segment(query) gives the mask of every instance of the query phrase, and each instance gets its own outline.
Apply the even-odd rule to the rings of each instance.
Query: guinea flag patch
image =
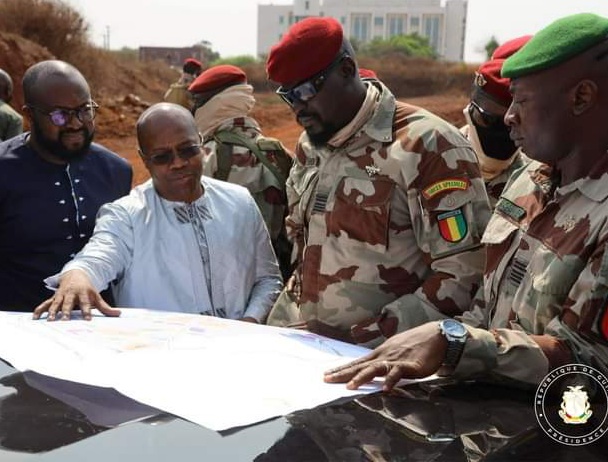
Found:
[[[445,241],[455,243],[459,242],[466,236],[468,229],[468,225],[463,213],[462,209],[458,209],[442,213],[437,216],[437,221],[439,228],[440,234]]]

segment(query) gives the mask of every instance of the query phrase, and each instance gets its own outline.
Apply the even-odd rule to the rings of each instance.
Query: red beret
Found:
[[[532,38],[532,34],[516,38],[503,43],[503,44],[496,48],[491,57],[491,59],[506,59],[516,52]]]
[[[507,106],[511,104],[512,98],[509,89],[510,83],[510,79],[501,76],[502,65],[507,58],[516,52],[531,39],[532,35],[527,35],[510,40],[504,43],[495,50],[490,60],[482,64],[477,71],[475,76],[474,85],[479,88],[485,93],[498,102]]]
[[[188,89],[192,93],[202,93],[208,91],[222,88],[231,85],[246,83],[247,79],[245,72],[238,67],[231,65],[217,65],[206,70],[197,77],[191,84]]]
[[[202,70],[202,63],[199,61],[193,58],[188,58],[184,61],[183,66],[183,70],[184,72],[193,73]]]
[[[504,63],[505,59],[495,59],[483,63],[476,72],[474,81],[474,85],[479,88],[493,99],[498,102],[507,106],[511,104],[512,98],[509,89],[510,83],[510,79],[501,77],[502,64]]]
[[[364,68],[359,68],[358,72],[361,79],[378,79],[377,74],[372,70]]]
[[[266,65],[267,74],[269,79],[280,84],[287,84],[300,82],[309,78],[327,68],[336,57],[341,47],[343,39],[343,32],[342,27],[336,19],[329,17],[310,17],[298,22],[291,27],[278,43],[271,48]]]

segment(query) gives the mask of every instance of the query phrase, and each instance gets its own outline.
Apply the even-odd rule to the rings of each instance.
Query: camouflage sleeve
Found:
[[[203,176],[214,177],[217,171],[217,159],[216,148],[217,146],[215,141],[212,140],[205,143],[203,147],[204,156],[203,159]]]
[[[384,307],[380,317],[352,327],[354,340],[372,348],[394,334],[433,320],[459,315],[471,306],[473,296],[481,284],[486,252],[481,245],[481,237],[491,213],[484,183],[481,177],[475,155],[468,145],[451,141],[453,146],[436,154],[432,152],[417,168],[419,175],[409,183],[408,198],[409,212],[416,241],[426,260],[431,271],[427,271],[419,288],[413,293],[402,296]]]
[[[289,240],[294,244],[294,253],[297,257],[298,262],[302,261],[301,257],[304,249],[306,214],[307,207],[318,180],[318,168],[314,165],[307,165],[306,155],[304,153],[300,144],[296,146],[295,158],[286,183],[286,190],[288,205],[288,215],[286,218],[286,228]]]
[[[604,373],[608,373],[608,255],[605,251],[605,244],[601,244],[596,250],[570,290],[560,314],[549,321],[544,327],[543,334],[552,336],[567,346],[571,354],[571,362],[586,364],[595,367]],[[561,365],[559,360],[549,352],[542,350],[532,337],[520,324],[512,320],[511,329],[494,329],[490,331],[478,328],[468,327],[470,335],[459,364],[455,371],[455,375],[462,378],[483,374],[489,374],[498,381],[511,380],[537,385],[550,370]],[[479,306],[463,316],[463,321],[469,324],[475,312],[483,313],[484,309]]]

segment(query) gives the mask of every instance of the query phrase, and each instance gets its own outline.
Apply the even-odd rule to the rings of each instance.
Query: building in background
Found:
[[[375,38],[388,39],[396,35],[406,35],[416,33],[427,38],[439,57],[448,61],[463,61],[467,4],[467,0],[294,0],[293,5],[258,5],[258,27],[257,54],[263,56],[267,54],[271,46],[278,41],[291,25],[309,16],[330,16],[340,21],[347,37],[353,38],[362,43],[367,43]]]
[[[204,64],[206,61],[206,56],[204,47],[200,45],[195,45],[191,47],[139,47],[139,61],[148,61],[161,60],[167,63],[169,65],[181,69],[185,60],[188,58],[192,58],[196,59]]]

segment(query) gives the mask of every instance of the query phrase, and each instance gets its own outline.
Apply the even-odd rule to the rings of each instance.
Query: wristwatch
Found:
[[[444,335],[448,342],[448,346],[445,358],[442,367],[453,369],[458,363],[462,354],[468,335],[468,331],[462,323],[450,318],[451,319],[445,319],[439,322],[439,326],[440,332]]]

